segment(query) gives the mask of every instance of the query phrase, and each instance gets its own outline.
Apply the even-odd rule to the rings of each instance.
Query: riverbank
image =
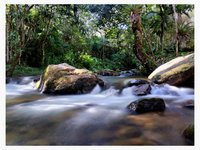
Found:
[[[17,77],[30,76],[35,76],[40,75],[43,71],[43,69],[41,68],[37,68],[26,66],[16,66],[16,67],[13,73],[13,77]]]

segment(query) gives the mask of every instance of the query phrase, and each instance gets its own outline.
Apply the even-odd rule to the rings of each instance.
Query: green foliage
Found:
[[[56,64],[65,62],[78,68],[86,68],[92,70],[113,69],[111,70],[141,68],[141,65],[133,53],[133,48],[134,38],[131,27],[130,16],[132,9],[141,9],[141,13],[143,30],[143,47],[146,53],[159,64],[165,62],[168,58],[175,57],[175,30],[174,25],[172,5],[98,5],[76,5],[72,4],[64,5],[14,5],[8,4],[6,7],[7,47],[6,51],[7,65],[12,66],[14,60],[18,66],[22,65],[41,68],[46,66],[49,64]],[[188,53],[194,48],[194,25],[192,21],[194,5],[176,5],[177,11],[183,20],[179,22],[180,55],[185,53],[186,48]],[[19,71],[17,66],[16,70]],[[26,69],[26,67],[21,69]]]
[[[43,69],[39,68],[35,68],[26,66],[16,66],[16,68],[13,74],[13,76],[29,76],[40,75],[42,73]]]
[[[83,68],[84,67],[88,69],[92,69],[96,67],[95,66],[97,65],[97,59],[86,53],[82,53],[82,55],[81,53],[79,57],[80,63],[80,64]]]

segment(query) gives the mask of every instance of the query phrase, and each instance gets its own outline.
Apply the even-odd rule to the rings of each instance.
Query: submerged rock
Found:
[[[194,100],[190,99],[192,100],[188,100],[183,103],[183,107],[191,109],[194,109]]]
[[[120,76],[125,77],[137,76],[141,76],[141,74],[138,70],[134,69],[130,69],[132,70],[128,70],[122,71],[120,72]]]
[[[103,87],[104,83],[101,79],[97,78],[97,76],[90,71],[86,69],[76,69],[76,68],[65,63],[62,64],[54,65],[49,65],[45,70],[42,75],[40,80],[36,83],[36,87],[41,91],[44,93],[51,94],[81,94],[88,93],[98,84]]]
[[[132,112],[142,113],[156,111],[164,111],[165,109],[165,103],[163,99],[159,98],[153,98],[149,99],[142,99],[135,101],[131,103],[127,106],[128,110]]]
[[[141,79],[134,79],[130,80],[127,84],[126,87],[137,86],[143,84],[149,84],[149,81]]]
[[[128,87],[132,87],[132,92],[133,94],[138,96],[150,94],[151,88],[149,81],[141,79],[135,79],[131,80],[127,83],[125,87],[127,88]]]
[[[140,84],[142,85],[134,86],[132,87],[132,91],[134,95],[140,96],[150,94],[151,88],[152,87],[148,84]]]
[[[40,80],[40,76],[36,76],[33,78],[33,82],[35,82],[35,83],[39,81]]]
[[[189,54],[191,55],[183,56],[179,57],[172,60],[162,65],[152,72],[148,77],[148,79],[150,79],[154,82],[158,84],[165,83],[167,83],[171,85],[180,86],[187,86],[191,87],[192,85],[194,88],[194,54]]]
[[[191,145],[195,144],[194,143],[194,124],[190,124],[192,125],[187,126],[183,132],[183,136],[185,137],[187,143]]]

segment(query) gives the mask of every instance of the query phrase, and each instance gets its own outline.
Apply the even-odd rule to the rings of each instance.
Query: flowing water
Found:
[[[34,88],[34,84],[31,77],[24,77],[20,82],[12,81],[8,84],[6,84],[6,144],[9,145],[188,145],[182,136],[182,133],[186,126],[194,122],[194,110],[192,106],[194,102],[194,89],[186,88],[180,88],[168,85],[153,85],[152,87],[151,94],[144,96],[134,96],[131,92],[131,88],[126,88],[119,93],[120,89],[132,78],[116,77],[103,77],[103,79],[106,83],[106,88],[102,89],[97,85],[90,94],[78,95],[65,95],[59,96],[45,95],[40,93]],[[155,112],[140,114],[130,114],[126,108],[130,103],[143,97],[147,98],[154,97],[159,97],[164,99],[166,104],[166,110],[163,112]]]

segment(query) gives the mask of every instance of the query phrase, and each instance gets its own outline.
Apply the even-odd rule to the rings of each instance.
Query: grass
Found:
[[[40,75],[42,73],[43,69],[41,68],[36,68],[25,66],[17,66],[14,71],[13,76],[31,76]]]

